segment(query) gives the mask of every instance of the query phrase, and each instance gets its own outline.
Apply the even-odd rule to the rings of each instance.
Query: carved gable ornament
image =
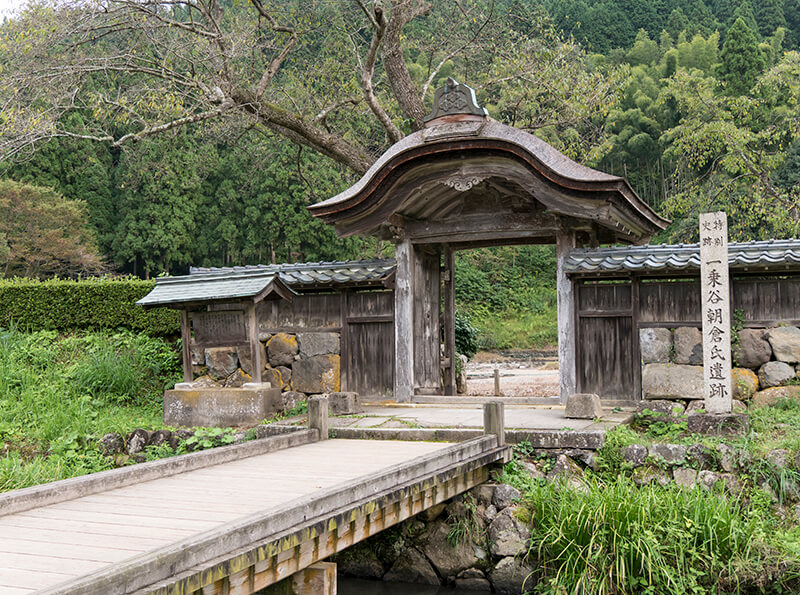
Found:
[[[455,175],[443,181],[443,184],[452,188],[459,192],[464,192],[471,189],[485,180],[487,176],[473,175]]]
[[[474,89],[464,84],[460,84],[452,78],[448,78],[444,86],[436,90],[434,96],[432,112],[423,119],[426,122],[445,115],[466,114],[482,116],[489,116],[486,109],[478,106]]]

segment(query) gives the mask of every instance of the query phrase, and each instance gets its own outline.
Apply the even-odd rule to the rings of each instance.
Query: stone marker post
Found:
[[[496,435],[498,440],[498,446],[503,446],[505,442],[504,415],[504,403],[497,401],[493,402],[488,402],[483,404],[484,435]]]
[[[704,407],[707,413],[716,414],[731,414],[732,404],[730,306],[727,217],[726,212],[700,213],[700,245],[704,378]]]
[[[329,435],[328,426],[328,421],[329,403],[327,395],[308,398],[308,421],[309,429],[315,429],[319,431],[319,440],[327,440]]]

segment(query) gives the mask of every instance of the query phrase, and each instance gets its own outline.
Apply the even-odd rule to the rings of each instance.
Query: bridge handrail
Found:
[[[485,458],[487,454],[496,453],[498,461],[507,456],[508,447],[500,446],[496,435],[488,435],[453,445],[449,447],[350,481],[320,491],[241,518],[223,526],[217,527],[131,559],[66,582],[41,592],[41,594],[122,595],[148,586],[285,531],[300,524],[334,512],[349,503],[361,501],[378,495],[383,491],[444,470],[452,466],[465,463],[473,459]]]
[[[245,442],[241,444],[226,446],[135,465],[52,482],[12,491],[0,493],[0,517],[85,496],[206,467],[310,443],[319,440],[318,430],[303,429],[297,431]]]

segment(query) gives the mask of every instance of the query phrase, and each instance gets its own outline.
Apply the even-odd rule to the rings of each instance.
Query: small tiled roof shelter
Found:
[[[340,236],[367,234],[394,242],[397,267],[394,300],[395,326],[395,353],[394,396],[397,401],[410,401],[415,394],[454,394],[455,359],[453,251],[486,246],[518,244],[557,244],[558,264],[559,357],[562,401],[575,391],[574,297],[564,267],[571,249],[579,245],[597,245],[603,243],[644,243],[668,223],[641,200],[625,179],[580,165],[533,135],[493,120],[476,102],[473,90],[450,79],[436,94],[433,109],[423,129],[404,138],[388,149],[356,184],[335,197],[309,207],[312,214],[333,225]],[[440,369],[440,285],[444,284],[444,387]]]
[[[372,260],[286,264],[212,268],[192,268],[189,275],[157,279],[154,289],[137,303],[145,307],[170,307],[181,311],[184,381],[193,381],[193,367],[190,346],[193,342],[200,347],[248,345],[252,359],[253,380],[259,383],[265,362],[261,361],[263,349],[263,332],[299,331],[344,333],[350,323],[375,340],[393,335],[386,327],[385,303],[391,304],[391,289],[394,277],[395,265],[393,258]],[[376,374],[377,384],[368,386],[379,390],[387,381]],[[367,388],[354,379],[353,390]]]

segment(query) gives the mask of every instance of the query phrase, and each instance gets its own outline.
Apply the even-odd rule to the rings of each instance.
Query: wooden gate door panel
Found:
[[[394,294],[390,291],[350,292],[344,303],[342,342],[342,366],[343,390],[358,392],[362,399],[388,398],[392,397],[394,388]]]
[[[581,356],[578,368],[578,385],[580,391],[598,394],[601,398],[627,400],[635,399],[636,384],[635,367],[640,364],[634,360],[631,339],[633,335],[632,319],[627,317],[603,318],[581,318],[579,334],[581,345],[580,351]]]
[[[576,288],[577,306],[577,388],[579,392],[594,393],[607,400],[639,400],[639,367],[638,333],[634,325],[634,312],[636,297],[633,285],[629,282],[613,282],[609,283],[579,283]]]
[[[392,395],[394,380],[394,331],[392,322],[378,322],[376,323],[350,323],[348,330],[348,344],[343,364],[347,370],[347,390],[357,392],[362,399],[376,397],[387,398]]]

